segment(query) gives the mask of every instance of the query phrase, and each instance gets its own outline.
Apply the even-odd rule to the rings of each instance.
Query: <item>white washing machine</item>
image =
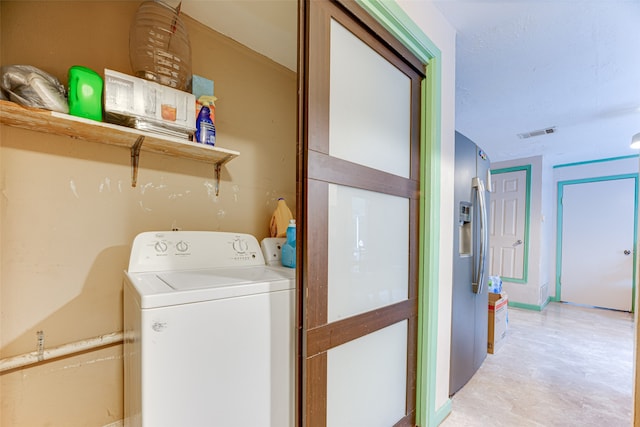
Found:
[[[286,243],[286,238],[282,237],[281,238],[275,237],[266,237],[261,242],[261,247],[264,258],[267,265],[273,267],[292,279],[295,279],[295,268],[290,268],[282,265],[282,246]]]
[[[294,425],[295,301],[294,277],[280,269],[266,266],[258,241],[251,235],[235,233],[175,231],[142,233],[134,239],[129,266],[124,278],[124,296],[125,426],[163,427],[238,426],[268,426],[277,427]]]

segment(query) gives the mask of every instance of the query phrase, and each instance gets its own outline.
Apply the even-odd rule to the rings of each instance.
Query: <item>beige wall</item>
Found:
[[[0,126],[0,310],[0,357],[5,358],[36,350],[36,331],[44,331],[46,348],[120,330],[122,326],[122,272],[127,266],[130,244],[137,232],[168,229],[237,231],[254,234],[259,240],[267,235],[269,219],[279,197],[285,197],[294,212],[295,205],[296,74],[185,17],[193,50],[193,73],[216,80],[218,145],[241,152],[240,156],[223,167],[219,197],[214,196],[214,165],[142,152],[137,188],[131,187],[128,149]],[[131,74],[128,55],[128,30],[138,2],[18,2],[0,1],[1,64],[31,64],[52,74],[66,84],[66,72],[71,65],[86,65],[102,74],[104,67]],[[122,349],[119,345],[0,374],[0,426],[103,426],[122,419]]]

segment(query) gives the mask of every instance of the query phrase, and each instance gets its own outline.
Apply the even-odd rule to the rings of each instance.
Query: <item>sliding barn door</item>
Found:
[[[305,426],[356,427],[414,426],[415,422],[417,319],[419,156],[421,74],[417,70],[421,64],[404,60],[408,52],[398,52],[396,40],[389,46],[390,36],[374,25],[355,3],[312,0],[304,3],[303,9],[301,78],[299,200],[301,218],[300,281],[300,424]]]

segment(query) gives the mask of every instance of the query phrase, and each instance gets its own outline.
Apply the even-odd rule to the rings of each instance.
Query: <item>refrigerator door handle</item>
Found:
[[[472,289],[474,293],[481,294],[483,290],[485,263],[488,237],[486,204],[485,197],[485,187],[482,179],[478,177],[474,177],[472,181],[472,186],[477,190],[477,197],[480,213],[480,239],[479,258],[477,261],[474,254],[474,276],[472,284]]]

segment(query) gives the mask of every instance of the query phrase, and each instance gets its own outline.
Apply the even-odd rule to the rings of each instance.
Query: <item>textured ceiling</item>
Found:
[[[456,128],[484,148],[494,161],[542,155],[552,164],[638,154],[628,147],[632,136],[640,130],[640,0],[495,1],[450,0],[433,2],[457,31],[456,74]],[[524,139],[517,135],[551,127],[557,128],[555,133]]]
[[[640,0],[483,0],[434,0],[434,4],[457,31],[456,76],[456,128],[484,148],[494,161],[542,155],[552,164],[638,154],[628,147],[632,135],[640,131]],[[296,69],[297,39],[297,0],[184,0],[181,11],[291,69]],[[521,139],[518,134],[556,127],[554,134]]]

